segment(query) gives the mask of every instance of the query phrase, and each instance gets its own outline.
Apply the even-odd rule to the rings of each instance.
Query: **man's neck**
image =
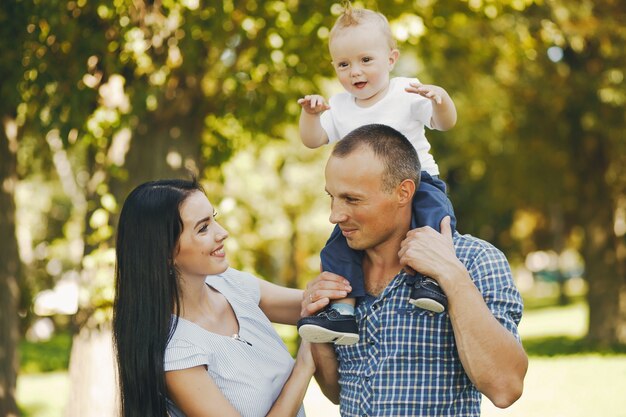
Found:
[[[402,267],[399,261],[398,254],[402,239],[396,238],[374,248],[366,250],[363,262],[363,267],[366,291],[373,295],[379,295],[400,271]]]

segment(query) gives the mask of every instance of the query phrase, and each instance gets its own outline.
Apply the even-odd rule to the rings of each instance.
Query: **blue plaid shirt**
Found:
[[[481,395],[466,375],[458,355],[452,327],[447,312],[437,314],[414,307],[408,303],[410,292],[406,273],[400,272],[378,297],[368,296],[360,300],[356,310],[360,339],[356,345],[335,347],[339,363],[339,382],[341,387],[340,410],[342,416],[360,417],[369,416],[455,416],[480,416]],[[520,295],[514,284],[508,262],[502,253],[489,243],[469,235],[454,233],[454,243],[457,256],[465,266],[495,318],[519,340],[517,326],[521,318],[523,305]]]

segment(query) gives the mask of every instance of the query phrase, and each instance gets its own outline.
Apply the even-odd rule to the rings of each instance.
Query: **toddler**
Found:
[[[456,124],[456,108],[448,93],[442,87],[421,84],[416,78],[389,77],[399,55],[388,21],[382,14],[366,9],[357,9],[348,5],[331,30],[329,42],[330,55],[338,78],[345,91],[330,98],[328,104],[321,95],[308,95],[298,100],[302,108],[299,124],[301,139],[306,147],[315,148],[337,141],[357,127],[373,123],[385,124],[403,133],[416,148],[421,162],[421,182],[413,200],[412,228],[429,225],[438,231],[443,216],[450,215],[453,231],[456,225],[452,205],[446,195],[446,184],[438,178],[438,167],[429,151],[430,145],[426,138],[424,127],[446,131]],[[321,253],[322,269],[342,276],[350,281],[352,291],[346,299],[332,301],[330,306],[315,316],[302,318],[298,323],[298,331],[303,339],[318,343],[353,344],[359,340],[358,329],[354,316],[355,298],[365,296],[363,271],[361,265],[362,253],[351,248],[337,225]],[[415,273],[409,304],[438,313],[447,309],[447,299],[434,279]]]

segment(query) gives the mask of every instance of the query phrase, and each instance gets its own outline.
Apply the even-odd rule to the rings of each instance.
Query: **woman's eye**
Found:
[[[207,231],[208,227],[208,225],[206,224],[202,226],[198,231],[199,233],[203,233]]]
[[[369,57],[364,57],[363,60],[363,62],[370,62],[372,59]]]

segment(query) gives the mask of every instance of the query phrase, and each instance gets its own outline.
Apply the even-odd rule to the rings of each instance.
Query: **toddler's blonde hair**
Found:
[[[371,24],[377,27],[385,37],[389,46],[390,50],[398,48],[396,42],[393,37],[389,23],[387,19],[383,14],[367,9],[357,8],[353,8],[349,2],[344,2],[344,10],[338,18],[330,31],[329,43],[343,30],[351,27],[355,27],[360,25]]]

